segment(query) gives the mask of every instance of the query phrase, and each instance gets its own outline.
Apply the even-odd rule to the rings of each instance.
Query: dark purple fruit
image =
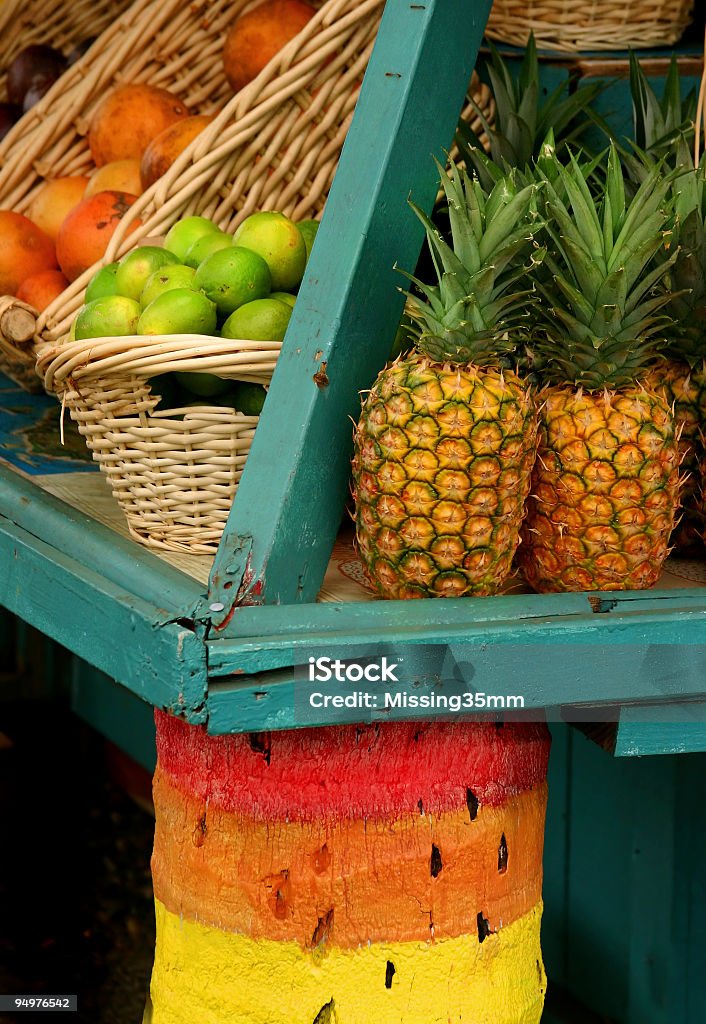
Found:
[[[2,102],[0,105],[0,140],[2,140],[16,122],[22,116],[22,110],[18,105]]]
[[[67,67],[69,67],[76,63],[88,50],[93,45],[96,37],[91,37],[82,41],[72,48],[66,56],[66,61]]]
[[[23,105],[23,113],[27,113],[35,104],[39,102],[54,83],[55,80],[49,80],[42,78],[35,78],[25,94]]]
[[[32,88],[39,86],[42,82],[51,84],[59,78],[66,68],[66,62],[63,54],[49,46],[37,44],[27,47],[18,54],[9,66],[7,76],[7,91],[9,102],[23,105],[26,93]]]

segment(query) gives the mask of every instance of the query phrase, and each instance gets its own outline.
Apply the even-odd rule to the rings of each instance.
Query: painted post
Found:
[[[382,1024],[441,1024],[490,1020],[497,1024],[540,1024],[546,983],[540,949],[542,855],[549,742],[546,726],[533,723],[395,723],[212,737],[201,728],[157,711],[158,765],[154,785],[156,824],[153,872],[157,920],[157,945],[151,992],[153,1024]]]

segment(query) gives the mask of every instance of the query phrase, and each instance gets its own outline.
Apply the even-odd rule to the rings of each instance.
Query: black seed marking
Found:
[[[504,873],[507,871],[508,863],[508,848],[505,834],[502,833],[498,851],[498,873]]]
[[[392,985],[392,979],[396,972],[394,963],[388,960],[386,966],[385,985],[386,989],[390,989]]]
[[[479,943],[482,943],[491,933],[488,920],[483,915],[481,911],[477,915],[477,926]]]
[[[423,802],[421,798],[420,798],[417,805],[420,813],[422,816],[424,813]]]
[[[430,873],[433,878],[436,878],[440,873],[443,867],[441,855],[439,848],[434,844],[432,844],[430,863]]]
[[[313,933],[311,943],[313,949],[325,943],[329,937],[333,928],[334,910],[332,907],[323,917],[319,917],[317,925]]]
[[[266,763],[269,765],[271,757],[271,738],[269,732],[261,732],[259,733],[250,733],[248,736],[249,744],[253,752],[262,754]]]
[[[313,1020],[312,1024],[331,1024],[332,1020],[332,1015],[334,1007],[333,997],[328,1003],[324,1004]]]
[[[466,788],[466,801],[471,821],[476,820],[479,806],[479,802],[475,795],[470,788]]]

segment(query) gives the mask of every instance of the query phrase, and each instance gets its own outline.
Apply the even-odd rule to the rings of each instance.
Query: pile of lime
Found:
[[[277,211],[263,211],[248,216],[231,235],[206,218],[192,215],[174,223],[161,245],[144,245],[97,272],[87,287],[84,305],[73,322],[70,336],[78,340],[111,337],[185,334],[208,335],[231,339],[283,341],[319,222],[312,219],[296,223]],[[203,404],[206,397],[213,404],[233,407],[250,416],[259,414],[266,392],[260,385],[234,381],[206,373],[179,373],[158,378],[162,406]]]

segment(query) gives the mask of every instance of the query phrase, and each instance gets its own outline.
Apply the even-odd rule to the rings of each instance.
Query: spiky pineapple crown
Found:
[[[631,54],[631,89],[633,105],[635,142],[634,152],[625,158],[632,179],[642,182],[659,157],[674,172],[670,178],[674,209],[672,246],[677,249],[677,256],[665,279],[672,296],[665,310],[673,321],[666,350],[673,357],[687,362],[692,368],[703,363],[706,352],[706,157],[695,167],[692,145],[695,127],[696,97],[694,89],[684,98],[676,59],[672,59],[661,102],[652,90],[637,59]]]
[[[542,97],[538,56],[534,36],[531,32],[519,71],[516,78],[493,44],[489,40],[490,59],[486,66],[495,105],[494,121],[489,121],[472,96],[468,96],[487,138],[492,165],[501,173],[512,167],[524,170],[536,159],[550,130],[558,152],[575,141],[595,122],[603,127],[603,122],[592,108],[593,101],[605,87],[605,83],[595,82],[581,85],[570,93],[570,77],[564,78],[548,96]],[[461,119],[458,123],[455,140],[462,160],[469,170],[473,167],[488,192],[492,187],[492,180],[488,175],[489,168],[480,139],[471,126]]]
[[[407,293],[409,300],[407,310],[416,327],[416,348],[435,361],[496,367],[517,350],[520,339],[518,329],[527,316],[527,303],[532,291],[517,285],[528,273],[522,262],[530,251],[535,231],[542,225],[537,221],[534,198],[539,186],[535,181],[518,189],[515,173],[510,172],[497,181],[488,195],[477,180],[451,160],[449,173],[436,161],[448,206],[451,238],[451,246],[445,241],[438,229],[420,208],[410,202],[412,208],[423,224],[438,281],[437,285],[429,285],[408,274],[421,295]],[[534,260],[541,258],[541,249],[532,255]]]
[[[671,214],[670,183],[659,166],[652,167],[630,202],[627,198],[624,173],[617,146],[610,146],[603,197],[595,200],[587,181],[588,168],[572,156],[568,166],[555,163],[553,181],[538,169],[545,186],[544,197],[550,249],[544,264],[548,274],[538,281],[546,327],[536,346],[545,379],[552,384],[568,383],[591,390],[627,387],[646,374],[660,351],[668,318],[661,312],[671,298],[664,285],[665,276],[676,258],[675,248],[665,255],[671,238],[668,225]]]

